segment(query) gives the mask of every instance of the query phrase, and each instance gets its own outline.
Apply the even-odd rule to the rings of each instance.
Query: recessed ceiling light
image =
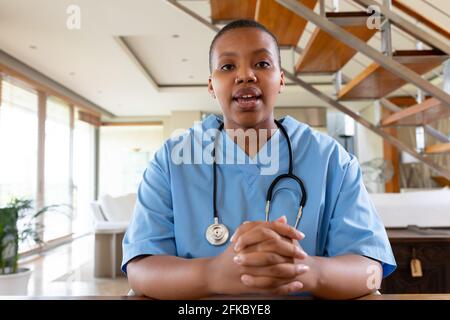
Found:
[[[190,76],[187,78],[192,79],[195,77],[193,75],[188,75]]]
[[[76,73],[74,72],[70,72],[69,75],[71,76],[75,76]]]
[[[181,36],[177,34],[173,34],[172,37],[174,38],[178,38]]]
[[[102,90],[98,90],[97,93],[100,94],[102,93]]]
[[[30,45],[29,48],[35,50],[37,49],[37,46],[33,45]]]
[[[187,58],[184,58],[180,61],[185,62],[189,61],[188,60]]]

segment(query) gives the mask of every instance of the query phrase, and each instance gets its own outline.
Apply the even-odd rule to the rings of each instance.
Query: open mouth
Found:
[[[256,107],[261,100],[262,96],[261,91],[258,89],[253,87],[249,87],[247,88],[243,88],[237,91],[235,95],[233,97],[233,101],[235,101],[241,108],[245,108],[246,109]]]
[[[261,95],[246,95],[239,97],[235,97],[232,99],[238,103],[238,104],[246,106],[246,105],[250,105],[255,104],[261,99]]]

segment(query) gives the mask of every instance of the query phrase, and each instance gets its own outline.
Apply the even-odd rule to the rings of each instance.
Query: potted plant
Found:
[[[58,205],[47,206],[36,212],[33,209],[31,200],[23,199],[13,199],[5,206],[0,208],[0,295],[27,295],[28,282],[31,275],[31,270],[26,268],[18,268],[19,250],[19,243],[30,240],[38,244],[42,244],[41,234],[43,225],[38,222],[37,218],[43,214],[60,206]]]

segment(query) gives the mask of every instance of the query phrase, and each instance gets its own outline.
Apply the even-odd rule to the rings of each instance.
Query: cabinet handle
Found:
[[[413,247],[412,258],[410,262],[411,276],[415,278],[424,276],[423,275],[423,274],[421,262],[416,256],[416,251]]]

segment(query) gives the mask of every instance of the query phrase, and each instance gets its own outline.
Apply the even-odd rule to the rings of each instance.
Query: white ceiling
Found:
[[[164,0],[0,0],[0,49],[32,67],[96,104],[118,116],[166,116],[173,110],[192,110],[217,111],[220,107],[207,95],[206,86],[176,87],[172,85],[205,85],[208,77],[208,51],[214,32]],[[281,106],[323,106],[322,102],[297,86],[289,86],[279,98],[277,104]],[[66,27],[67,7],[75,4],[81,8],[81,30],[70,30]],[[424,14],[432,15],[434,21],[443,25],[450,25],[448,17],[418,0],[406,1],[421,9]],[[181,2],[204,17],[209,18],[209,0],[190,0]],[[121,43],[122,39],[151,74],[154,81],[165,87],[158,89]],[[401,35],[395,35],[397,49],[414,48],[414,42]],[[282,52],[283,67],[292,69],[295,56],[289,49]],[[363,69],[359,62],[352,62],[345,67],[345,73],[353,76]],[[450,0],[427,0],[446,12],[450,12]],[[356,10],[346,0],[341,2],[341,10]],[[309,81],[329,81],[331,77],[304,77]],[[306,32],[298,44],[304,47],[310,32]],[[358,54],[358,60],[366,65],[371,61]],[[379,40],[375,39],[370,44],[379,47]],[[333,86],[322,86],[326,91],[331,92]],[[353,104],[357,107],[367,105],[366,102]],[[314,26],[308,24],[308,30],[312,31]]]

